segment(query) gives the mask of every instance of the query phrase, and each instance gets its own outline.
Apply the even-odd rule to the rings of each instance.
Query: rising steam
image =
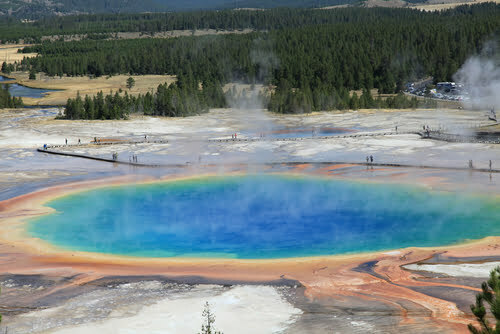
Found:
[[[464,84],[464,88],[469,92],[469,100],[464,101],[466,107],[478,109],[500,109],[500,46],[499,48],[500,41],[487,43],[480,55],[469,58],[454,76],[455,80],[460,83]]]

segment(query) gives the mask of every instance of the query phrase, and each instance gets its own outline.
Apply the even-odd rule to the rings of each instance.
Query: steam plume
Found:
[[[464,88],[469,92],[470,99],[465,101],[465,105],[469,108],[488,109],[496,108],[496,110],[500,109],[500,46],[499,48],[500,41],[487,43],[483,49],[481,55],[469,58],[454,76],[456,81],[464,84]]]

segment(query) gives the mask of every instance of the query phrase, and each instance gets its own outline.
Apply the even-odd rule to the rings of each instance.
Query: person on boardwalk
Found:
[[[78,144],[81,144],[81,139],[79,138],[78,140]]]
[[[68,142],[67,137],[65,140],[65,143],[67,146]]]
[[[492,160],[489,160],[489,170],[492,171]]]
[[[366,163],[368,164],[370,159],[369,156],[366,156]]]
[[[374,160],[372,155],[370,155],[370,162],[373,163],[373,159]]]

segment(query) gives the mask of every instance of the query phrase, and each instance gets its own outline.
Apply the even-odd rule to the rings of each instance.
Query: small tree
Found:
[[[359,100],[358,96],[356,92],[355,91],[350,99],[349,104],[349,108],[352,110],[357,110],[359,107]]]
[[[474,334],[500,334],[500,267],[498,267],[490,273],[490,277],[488,281],[482,283],[482,292],[476,295],[476,303],[470,307],[480,326],[480,328],[476,328],[473,324],[469,324],[468,327],[469,331]],[[487,310],[483,302],[486,301],[493,316],[496,321],[496,326],[491,326],[486,318],[487,314]]]
[[[1,68],[1,72],[5,73],[6,74],[10,74],[10,69],[7,63],[5,62],[4,61]]]
[[[204,323],[202,325],[201,332],[198,334],[223,334],[222,332],[218,331],[215,330],[215,325],[214,327],[215,319],[215,315],[211,312],[210,308],[210,304],[206,301],[204,308],[204,310],[202,314]]]
[[[36,80],[36,74],[34,70],[31,70],[29,74],[29,80]]]
[[[133,77],[129,77],[127,80],[127,81],[126,85],[129,90],[135,86],[135,81]]]

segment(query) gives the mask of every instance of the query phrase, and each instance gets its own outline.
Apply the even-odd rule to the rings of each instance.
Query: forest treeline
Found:
[[[359,9],[349,12],[354,20],[336,24],[325,24],[238,35],[183,37],[169,39],[101,40],[89,40],[69,42],[47,42],[31,47],[24,48],[23,52],[38,52],[41,56],[22,60],[17,69],[41,71],[51,75],[85,75],[98,76],[124,73],[137,74],[183,74],[201,81],[207,80],[224,83],[231,81],[261,82],[304,89],[363,89],[379,88],[382,93],[398,92],[406,80],[431,75],[437,81],[451,80],[453,75],[468,57],[479,52],[484,42],[500,32],[500,5],[484,4],[476,6],[464,6],[448,12],[437,19],[422,12],[411,10],[394,10],[391,17],[376,17],[369,11]]]
[[[26,59],[14,65],[17,70],[46,73],[51,76],[97,76],[123,74],[173,74],[194,86],[202,84],[220,95],[221,86],[229,82],[262,83],[276,87],[269,102],[270,109],[279,112],[292,112],[298,110],[318,110],[341,109],[355,105],[387,107],[406,104],[415,105],[415,101],[403,102],[404,96],[386,100],[368,100],[361,96],[353,102],[345,97],[349,91],[378,89],[380,93],[396,93],[401,91],[407,81],[432,75],[435,81],[449,81],[468,57],[479,53],[485,42],[500,34],[500,5],[491,3],[471,6],[462,6],[446,11],[429,13],[410,9],[364,8],[348,8],[331,11],[286,9],[257,12],[212,12],[200,13],[199,21],[191,22],[197,26],[210,25],[214,20],[223,26],[239,15],[256,19],[250,24],[257,28],[270,30],[243,34],[158,39],[104,40],[97,38],[71,42],[55,41],[24,48],[22,52],[37,52],[40,56]],[[177,18],[187,17],[193,20],[198,13],[178,13]],[[138,16],[137,25],[150,23],[143,16]],[[224,103],[211,104],[211,99],[199,106],[213,107]],[[160,18],[165,14],[143,14]],[[211,23],[203,23],[204,14]],[[109,18],[110,22],[122,22]],[[166,28],[160,24],[158,30]],[[89,16],[96,18],[106,16]]]
[[[267,105],[269,110],[278,113],[308,113],[312,111],[329,110],[344,110],[349,109],[353,110],[379,108],[395,109],[422,108],[437,108],[437,101],[430,99],[418,99],[415,97],[407,97],[401,92],[394,96],[384,98],[378,97],[374,98],[369,90],[364,89],[359,97],[355,91],[352,95],[346,90],[341,90],[339,95],[335,90],[326,92],[312,91],[308,89],[304,90],[294,89],[284,89],[279,87],[271,95]]]
[[[102,91],[93,97],[87,96],[83,98],[78,94],[76,98],[67,100],[64,113],[58,118],[75,120],[80,119],[127,119],[131,113],[140,113],[147,115],[178,117],[189,116],[207,112],[209,108],[218,108],[226,106],[226,101],[220,85],[216,85],[210,82],[204,82],[201,87],[197,82],[184,80],[182,77],[176,82],[169,85],[165,83],[158,86],[156,92],[153,94],[149,92],[143,95],[135,96],[130,95],[126,92],[121,92],[111,93],[105,96]]]
[[[358,0],[209,0],[186,0],[182,1],[172,0],[143,0],[139,1],[121,0],[60,0],[56,1],[34,0],[27,1],[19,0],[3,0],[0,4],[0,15],[7,15],[25,19],[38,19],[51,16],[60,15],[69,15],[77,13],[83,13],[87,14],[96,13],[134,13],[157,12],[171,12],[201,10],[217,10],[241,8],[273,8],[282,7],[305,8],[313,8],[337,5],[358,3]],[[424,0],[412,0],[411,2],[417,1],[421,2]]]
[[[162,39],[104,40],[95,39],[69,42],[55,41],[24,48],[23,52],[37,52],[41,56],[25,59],[16,65],[16,69],[34,72],[44,72],[52,76],[76,76],[83,75],[96,76],[122,74],[172,74],[184,78],[186,82],[211,83],[207,86],[220,91],[223,84],[230,82],[257,83],[268,84],[277,87],[271,98],[270,106],[273,111],[341,109],[352,103],[344,98],[347,91],[377,88],[382,93],[398,93],[407,81],[426,76],[433,76],[435,81],[449,81],[467,58],[480,52],[483,44],[500,32],[500,5],[484,4],[474,6],[464,6],[440,13],[431,13],[402,9],[382,9],[381,13],[391,13],[391,15],[376,16],[377,9],[350,8],[346,11],[331,11],[333,15],[347,15],[340,23],[308,25],[253,33]],[[401,103],[379,100],[378,105],[390,107]]]
[[[7,84],[2,84],[4,85],[0,85],[0,108],[18,108],[23,106],[24,105],[21,97],[14,97],[10,95],[9,90],[9,85]]]
[[[130,114],[135,113],[157,116],[182,117],[208,112],[209,108],[220,108],[238,104],[255,106],[257,100],[261,107],[266,105],[270,111],[281,113],[307,113],[314,110],[315,103],[323,107],[317,110],[375,108],[414,108],[418,107],[435,108],[437,103],[432,100],[418,100],[414,97],[409,98],[401,93],[395,96],[384,99],[378,97],[374,99],[369,91],[364,90],[360,97],[354,92],[351,97],[347,92],[341,96],[334,93],[323,97],[321,101],[316,101],[317,96],[307,93],[295,91],[291,94],[284,94],[277,91],[269,95],[245,90],[239,93],[234,89],[224,93],[221,86],[207,83],[200,87],[193,82],[189,83],[181,79],[171,84],[160,84],[154,94],[149,92],[143,95],[133,96],[121,91],[104,96],[102,91],[95,96],[91,97],[87,95],[84,99],[78,94],[76,98],[67,100],[64,113],[57,118],[74,120],[83,119],[99,120],[120,119],[128,119]]]
[[[252,29],[258,31],[265,31],[314,25],[346,23],[354,23],[369,24],[373,22],[389,20],[403,24],[408,20],[423,20],[427,22],[436,22],[451,16],[472,16],[483,15],[490,10],[490,16],[498,21],[498,5],[490,4],[476,6],[465,6],[450,10],[443,11],[429,12],[407,9],[387,8],[340,8],[332,10],[302,9],[279,8],[262,11],[250,10],[236,10],[176,12],[162,13],[78,15],[66,16],[50,16],[31,22],[24,22],[8,16],[0,17],[0,39],[2,43],[22,41],[32,43],[40,43],[43,36],[84,35],[108,34],[118,32],[141,32],[147,34],[166,31],[179,30],[211,29],[222,30]],[[448,29],[446,22],[441,28]]]

